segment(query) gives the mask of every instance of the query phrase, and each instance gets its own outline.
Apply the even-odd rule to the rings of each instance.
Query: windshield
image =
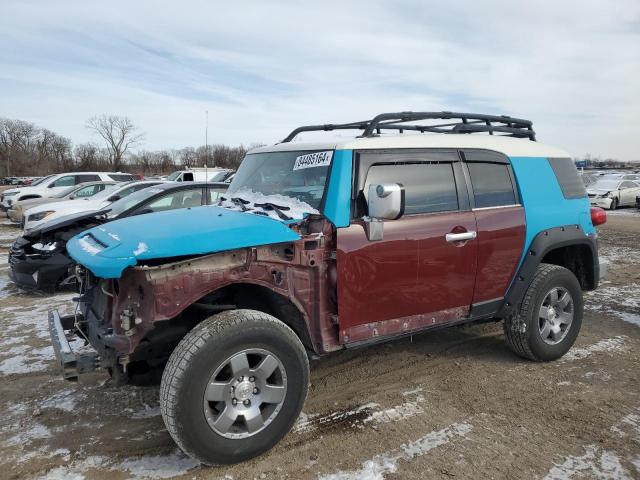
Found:
[[[613,190],[617,189],[620,182],[619,178],[615,180],[607,179],[609,180],[599,180],[594,183],[589,187],[595,189],[609,190]]]
[[[48,179],[54,176],[55,175],[49,175],[44,177],[43,177],[33,182],[32,182],[30,186],[34,186],[38,185],[42,183]]]
[[[182,171],[176,171],[169,175],[167,178],[168,181],[175,181],[182,173]]]
[[[79,189],[80,188],[76,185],[75,185],[65,189],[57,194],[53,195],[52,198],[63,198],[70,194]]]
[[[132,193],[121,199],[114,202],[107,207],[108,211],[108,217],[113,218],[118,216],[124,212],[143,202],[147,199],[163,191],[164,190],[153,186],[150,186]]]
[[[262,202],[267,201],[279,205],[287,206],[291,203],[298,204],[302,203],[308,207],[306,211],[313,214],[320,206],[324,193],[333,151],[310,152],[306,151],[293,151],[291,152],[280,152],[260,153],[247,155],[240,166],[225,196],[229,198],[240,197],[244,200],[252,201],[256,195]]]
[[[211,176],[208,181],[213,182],[221,182],[228,176],[229,172],[225,171],[221,171]]]

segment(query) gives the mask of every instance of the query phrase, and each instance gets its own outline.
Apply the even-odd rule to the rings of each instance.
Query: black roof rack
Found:
[[[355,129],[363,131],[360,137],[373,137],[379,135],[382,130],[395,130],[401,133],[406,130],[411,131],[454,134],[486,132],[492,135],[496,134],[520,138],[527,138],[532,141],[536,140],[531,121],[503,115],[492,115],[450,112],[410,112],[388,113],[379,114],[371,120],[341,124],[312,125],[299,127],[292,131],[281,143],[291,142],[299,133],[313,131],[349,130]],[[425,125],[407,124],[405,122],[417,122],[422,120],[455,120],[451,122]]]

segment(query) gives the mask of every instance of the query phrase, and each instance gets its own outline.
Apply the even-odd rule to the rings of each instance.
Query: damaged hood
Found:
[[[86,267],[96,276],[102,278],[119,278],[125,268],[136,265],[139,261],[175,257],[207,254],[248,247],[294,241],[301,237],[284,223],[264,216],[211,206],[203,206],[187,209],[181,209],[136,216],[113,221],[87,230],[71,239],[67,244],[67,251],[76,262]]]

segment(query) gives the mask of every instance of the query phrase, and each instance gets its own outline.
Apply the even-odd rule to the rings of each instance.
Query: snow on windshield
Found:
[[[239,202],[235,202],[230,198],[238,198],[250,203],[245,204],[246,212],[261,215],[267,214],[268,216],[277,220],[283,220],[276,211],[254,206],[260,204],[270,203],[279,208],[285,215],[294,219],[302,219],[305,214],[319,214],[319,212],[307,203],[293,197],[277,194],[270,194],[268,195],[248,189],[241,189],[236,191],[231,195],[227,195],[219,202],[218,206],[239,211],[244,211]]]

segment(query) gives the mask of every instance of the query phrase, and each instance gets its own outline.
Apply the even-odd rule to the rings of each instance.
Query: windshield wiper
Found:
[[[255,207],[263,208],[265,211],[269,211],[273,210],[277,214],[279,218],[286,221],[293,219],[284,213],[283,214],[283,210],[290,210],[290,207],[284,206],[279,206],[275,204],[268,202],[264,203],[254,203]]]

